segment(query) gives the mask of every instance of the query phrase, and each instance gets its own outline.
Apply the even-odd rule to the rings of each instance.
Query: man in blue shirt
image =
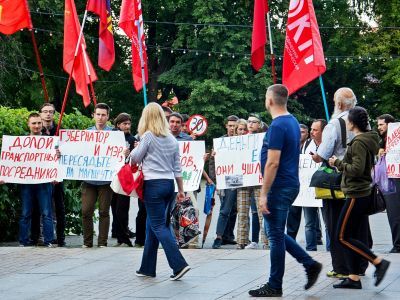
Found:
[[[307,276],[307,282],[304,288],[309,289],[314,285],[323,266],[311,258],[297,243],[294,239],[284,233],[289,209],[299,193],[299,181],[298,172],[300,149],[300,129],[299,124],[295,117],[287,111],[288,91],[286,87],[276,83],[267,89],[265,105],[273,120],[264,139],[261,155],[261,169],[263,173],[263,181],[259,203],[260,208],[264,215],[265,227],[270,244],[270,260],[271,264],[269,281],[257,289],[248,291],[250,295],[256,297],[282,297],[282,282],[285,266],[285,249],[304,266]]]
[[[183,118],[181,114],[176,112],[174,112],[169,115],[168,121],[170,126],[171,134],[179,141],[193,141],[192,137],[186,133],[182,131],[183,123]]]

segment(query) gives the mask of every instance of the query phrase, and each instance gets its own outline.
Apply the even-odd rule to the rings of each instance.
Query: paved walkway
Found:
[[[116,247],[85,249],[80,248],[81,237],[72,236],[67,239],[68,247],[51,249],[38,247],[26,248],[15,247],[16,244],[4,244],[0,249],[0,299],[172,299],[248,299],[248,290],[266,282],[269,269],[269,250],[237,250],[232,246],[228,246],[224,249],[216,250],[210,249],[214,238],[217,213],[215,214],[205,249],[186,249],[181,251],[193,269],[181,281],[173,282],[168,279],[171,273],[162,250],[159,251],[159,258],[156,278],[152,279],[137,278],[134,271],[140,266],[142,249],[122,247]],[[382,213],[370,218],[375,251],[385,256],[392,264],[387,276],[379,287],[374,287],[372,276],[374,269],[371,265],[362,281],[363,290],[333,290],[332,285],[336,280],[326,278],[325,273],[331,269],[329,252],[324,251],[324,246],[320,246],[318,252],[312,252],[312,256],[324,265],[323,274],[313,288],[305,292],[303,288],[306,280],[303,268],[288,255],[284,280],[284,299],[400,299],[400,254],[387,254],[391,247],[391,239],[386,214]],[[304,231],[300,231],[298,240],[304,245]],[[109,245],[115,245],[115,239],[109,239]],[[131,223],[136,209],[133,205]],[[217,205],[215,212],[220,211]],[[205,220],[201,213],[201,221]]]
[[[156,279],[137,278],[134,274],[140,263],[142,250],[138,249],[115,247],[86,249],[76,248],[32,248],[4,247],[0,250],[1,263],[0,270],[0,299],[138,299],[142,298],[155,299],[210,299],[249,298],[246,291],[265,282],[268,271],[269,259],[269,252],[264,250],[235,250],[189,249],[181,251],[193,269],[181,281],[173,282],[169,280],[170,270],[162,251],[160,252]],[[329,299],[333,298],[358,299],[400,299],[400,254],[385,254],[386,258],[392,262],[391,268],[382,284],[377,288],[372,285],[373,266],[369,268],[366,275],[362,280],[363,290],[333,290],[332,285],[335,281],[322,275],[315,286],[308,291],[304,291],[305,276],[303,268],[287,255],[286,271],[284,279],[284,299]],[[312,255],[324,264],[324,273],[330,269],[330,258],[328,253],[320,251]]]

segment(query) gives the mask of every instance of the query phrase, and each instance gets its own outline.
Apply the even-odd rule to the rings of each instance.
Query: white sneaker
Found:
[[[258,243],[255,242],[251,242],[250,244],[245,247],[245,249],[258,249]]]

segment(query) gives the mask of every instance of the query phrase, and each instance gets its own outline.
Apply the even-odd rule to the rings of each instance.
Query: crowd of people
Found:
[[[334,288],[361,289],[360,276],[364,275],[369,262],[375,266],[375,286],[380,283],[391,263],[371,252],[373,242],[369,225],[367,210],[371,200],[371,172],[378,157],[385,156],[385,147],[388,124],[396,121],[394,117],[388,114],[377,117],[378,133],[371,130],[368,113],[364,108],[357,106],[356,96],[350,88],[339,88],[334,95],[334,113],[331,120],[317,119],[312,122],[310,129],[304,124],[299,124],[296,118],[287,110],[288,92],[285,86],[277,84],[269,87],[266,94],[265,107],[272,117],[272,124],[266,125],[258,114],[250,114],[246,120],[233,115],[228,116],[225,123],[226,137],[265,132],[260,158],[263,181],[261,186],[230,188],[217,191],[221,203],[216,228],[216,237],[211,248],[218,249],[226,245],[237,245],[237,249],[270,249],[271,268],[268,282],[257,289],[249,291],[251,296],[281,296],[286,250],[304,266],[307,278],[306,290],[316,282],[323,266],[311,257],[306,251],[316,251],[325,234],[325,245],[331,256],[332,269],[326,276],[342,279]],[[186,124],[188,117],[152,102],[144,108],[135,137],[131,132],[131,116],[126,113],[119,114],[114,120],[114,127],[109,126],[110,108],[107,104],[100,103],[95,106],[93,116],[95,125],[87,130],[119,130],[124,132],[126,143],[125,155],[127,163],[141,163],[144,176],[144,196],[138,201],[139,210],[136,220],[136,233],[130,232],[128,213],[130,205],[130,197],[112,193],[110,182],[86,181],[82,183],[82,202],[83,248],[93,248],[94,213],[97,202],[99,211],[98,248],[106,247],[110,228],[110,207],[113,214],[112,236],[117,238],[118,245],[134,246],[131,240],[136,235],[135,246],[144,247],[142,263],[135,275],[155,277],[157,252],[160,242],[172,271],[171,280],[177,280],[189,271],[190,267],[182,255],[170,226],[169,215],[176,201],[183,201],[184,195],[178,141],[191,141],[198,138],[187,130]],[[46,247],[65,246],[65,212],[63,183],[20,184],[22,207],[20,221],[19,242],[21,246],[37,245],[41,236]],[[317,163],[325,163],[342,172],[341,190],[346,196],[345,200],[324,199],[322,208],[292,206],[299,192],[299,154],[309,155]],[[54,106],[46,102],[38,112],[30,114],[28,120],[30,135],[55,135]],[[400,213],[399,192],[385,195],[387,213],[393,240],[392,253],[400,253]],[[203,176],[208,183],[213,185],[216,180],[214,155],[204,157],[208,162],[208,172],[204,171]],[[296,241],[302,216],[304,211],[306,252]],[[394,180],[396,190],[400,191],[400,180]],[[174,192],[174,179],[177,183],[178,191]],[[322,223],[326,231],[322,232]]]

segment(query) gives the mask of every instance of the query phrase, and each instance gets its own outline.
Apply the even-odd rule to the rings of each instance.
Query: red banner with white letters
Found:
[[[284,57],[282,82],[288,89],[290,95],[325,72],[326,68],[322,44],[319,31],[312,0],[291,0],[290,5],[287,24]]]

